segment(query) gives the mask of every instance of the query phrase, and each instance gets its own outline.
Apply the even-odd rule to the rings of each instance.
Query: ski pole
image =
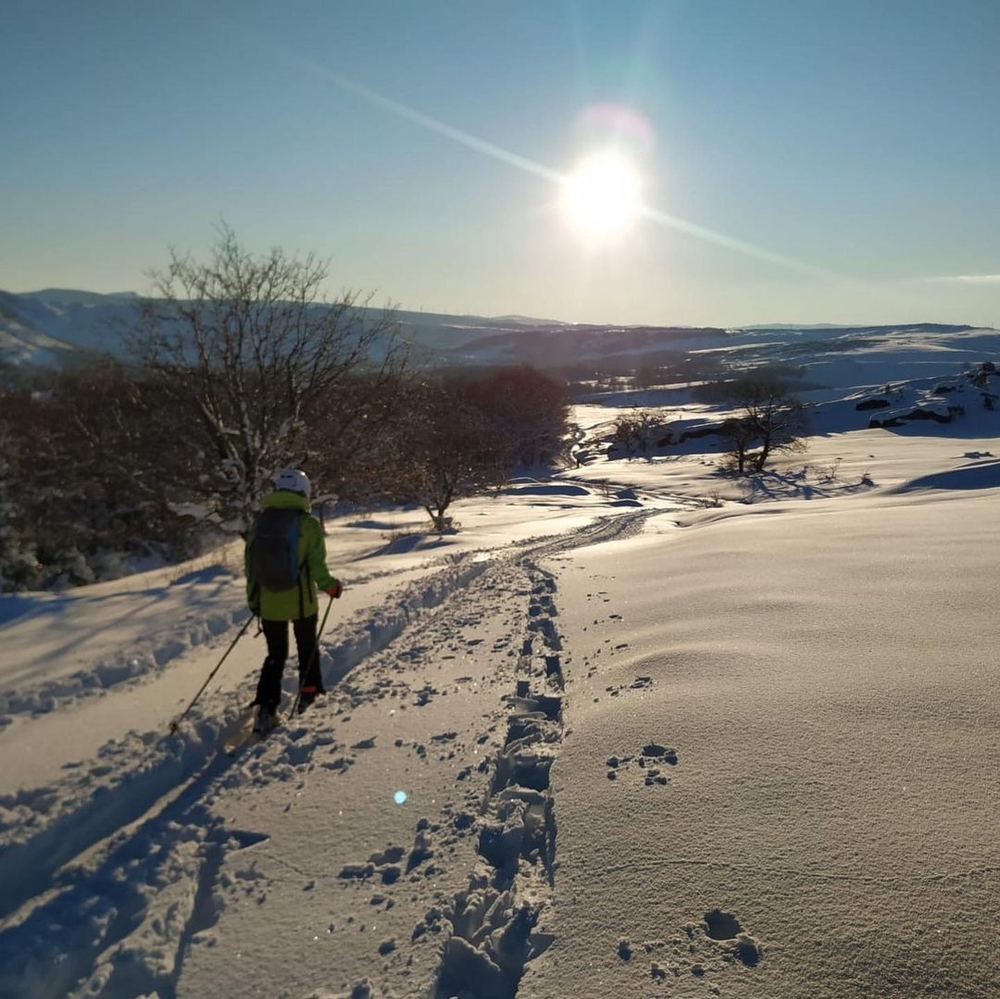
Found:
[[[319,654],[319,639],[324,629],[330,610],[331,610],[334,597],[330,596],[329,601],[316,635],[316,641],[310,665],[314,661],[318,660]],[[302,684],[300,679],[299,690],[292,708],[292,715],[294,716],[298,708],[301,697],[301,688]]]
[[[180,716],[170,724],[170,734],[175,734],[183,720],[209,684],[235,646],[240,637],[244,634],[255,617],[252,613],[239,631],[219,661]]]
[[[328,604],[318,630],[317,633],[317,644],[316,648],[318,656],[318,640],[324,629],[330,610],[331,610],[334,597],[331,595],[329,599]]]

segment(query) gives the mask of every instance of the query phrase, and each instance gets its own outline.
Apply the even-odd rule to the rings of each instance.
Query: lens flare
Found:
[[[612,102],[597,102],[584,107],[577,115],[575,124],[581,142],[589,145],[613,143],[618,149],[626,149],[641,158],[648,157],[653,151],[656,141],[656,133],[648,119],[636,109],[624,104]]]
[[[393,794],[394,802],[398,805],[402,805],[406,803],[408,799],[408,794],[403,790],[398,790]]]

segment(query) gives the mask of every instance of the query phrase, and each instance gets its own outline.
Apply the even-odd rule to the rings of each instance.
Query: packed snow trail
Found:
[[[46,883],[60,867],[143,816],[165,797],[174,797],[185,782],[195,779],[212,758],[242,705],[252,698],[251,683],[246,683],[236,704],[230,700],[222,714],[213,714],[220,707],[206,696],[175,733],[159,731],[126,734],[122,739],[104,746],[95,762],[71,767],[69,776],[48,785],[0,797],[0,830],[4,837],[4,850],[0,857],[0,877],[6,889],[0,904],[0,920],[10,916],[24,900],[34,894],[37,885]],[[485,563],[468,557],[397,592],[390,606],[365,613],[362,620],[340,626],[336,633],[347,632],[339,641],[324,645],[324,654],[329,657],[328,682],[335,682],[372,652],[390,643],[416,614],[439,603],[485,568]],[[293,670],[289,667],[286,688]]]
[[[543,901],[555,872],[555,809],[547,790],[547,773],[561,733],[561,674],[551,581],[532,560],[566,548],[594,544],[636,531],[653,511],[629,511],[554,539],[526,543],[496,554],[469,553],[402,587],[376,611],[369,608],[332,628],[322,643],[329,696],[260,744],[232,757],[216,751],[238,705],[213,718],[211,699],[198,706],[176,736],[132,733],[95,763],[47,786],[4,798],[1,873],[5,888],[0,929],[0,996],[42,997],[57,994],[113,999],[155,991],[161,996],[275,994],[275,981],[291,992],[341,977],[340,986],[381,967],[385,987],[405,995],[417,980],[427,989],[483,979],[494,983],[481,995],[513,995],[525,963],[547,946]],[[280,915],[267,929],[289,946],[241,946],[240,984],[233,981],[231,941],[248,941],[260,932],[256,902],[246,922],[246,898],[255,897]],[[300,953],[303,925],[325,946],[318,966]],[[356,911],[344,922],[315,920],[315,907]],[[350,929],[370,924],[367,949]],[[241,701],[251,696],[252,676],[239,691]],[[341,802],[358,802],[357,814],[346,814]]]

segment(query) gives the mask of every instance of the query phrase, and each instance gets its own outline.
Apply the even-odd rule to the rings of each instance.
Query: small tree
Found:
[[[658,431],[662,424],[662,419],[656,412],[646,409],[633,408],[629,413],[621,415],[615,420],[612,433],[612,440],[630,456],[641,452],[647,452],[653,444]]]
[[[394,477],[396,498],[419,503],[426,510],[435,530],[442,532],[449,526],[446,512],[454,500],[481,491],[503,477],[502,457],[509,447],[509,441],[498,439],[487,412],[480,404],[470,383],[458,379],[443,382],[427,383],[413,389],[404,410],[405,420],[398,428],[398,436],[390,445],[397,458]]]
[[[751,420],[744,417],[730,418],[722,425],[722,433],[729,443],[729,449],[726,456],[726,467],[738,475],[742,475],[746,472],[750,454],[756,438],[756,430]]]
[[[761,472],[773,454],[803,451],[806,446],[801,437],[807,428],[803,403],[778,379],[750,374],[729,384],[727,393],[730,400],[740,411],[738,415],[726,422],[722,430],[730,441],[729,464],[738,475],[746,471]]]
[[[499,457],[499,444],[505,440],[508,445],[506,456],[499,459],[509,466],[552,462],[560,452],[567,429],[568,400],[565,383],[550,375],[525,364],[488,370],[478,376],[465,378],[470,402],[475,402],[475,408],[483,413],[493,427]],[[453,373],[450,380],[457,381],[461,377]]]
[[[566,430],[567,397],[562,383],[527,366],[485,370],[475,375],[461,370],[448,372],[438,378],[403,386],[398,403],[381,436],[381,452],[385,460],[379,471],[384,477],[387,493],[397,499],[421,503],[437,530],[442,532],[448,525],[447,511],[455,499],[481,492],[506,480],[516,466],[554,461],[562,449]]]
[[[302,452],[304,465],[323,482],[323,490],[313,493],[319,501],[332,495],[352,502],[367,503],[385,494],[387,484],[391,482],[396,461],[396,446],[390,442],[398,440],[397,427],[407,420],[406,408],[413,398],[408,386],[412,376],[409,372],[391,376],[384,373],[359,372],[344,381],[338,388],[336,399],[310,422],[310,431]]]
[[[225,519],[242,530],[249,522],[268,476],[276,466],[302,460],[306,421],[311,414],[328,414],[338,407],[338,389],[361,370],[370,374],[369,387],[401,369],[405,361],[394,310],[369,310],[356,292],[347,292],[334,304],[320,298],[328,267],[310,254],[302,259],[289,257],[279,248],[257,258],[240,246],[232,230],[223,225],[207,264],[173,252],[167,269],[151,273],[159,297],[144,303],[142,327],[131,342],[140,359],[174,398],[198,415],[199,443],[208,455],[204,486]],[[356,406],[353,412],[340,410],[342,425],[360,415]]]

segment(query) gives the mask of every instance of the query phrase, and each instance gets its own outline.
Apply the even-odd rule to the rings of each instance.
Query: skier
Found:
[[[274,727],[281,698],[282,675],[289,648],[288,623],[292,623],[299,663],[299,712],[304,711],[324,690],[319,665],[317,633],[317,586],[333,598],[340,598],[342,584],[330,574],[326,564],[325,538],[321,525],[310,513],[310,481],[300,469],[286,468],[273,477],[274,490],[262,500],[261,509],[249,533],[245,549],[245,571],[247,579],[247,600],[252,613],[259,616],[267,644],[267,656],[262,667],[254,703],[257,707],[253,731],[265,735]]]

